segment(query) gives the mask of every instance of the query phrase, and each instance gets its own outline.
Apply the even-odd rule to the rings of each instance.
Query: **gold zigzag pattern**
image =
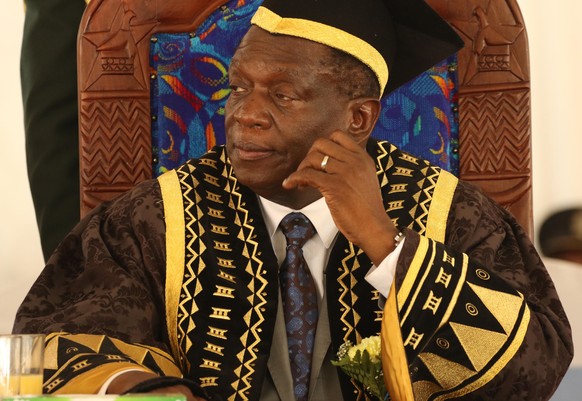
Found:
[[[253,278],[249,283],[248,287],[254,298],[259,299],[251,301],[254,305],[253,310],[258,320],[251,326],[249,326],[245,335],[240,338],[244,349],[251,357],[245,358],[242,354],[239,360],[244,361],[245,374],[241,377],[239,373],[239,381],[233,384],[234,389],[242,399],[247,400],[247,395],[248,391],[251,387],[251,379],[255,371],[254,366],[257,356],[255,351],[256,347],[261,341],[260,335],[261,327],[265,320],[263,315],[262,310],[267,301],[264,296],[267,285],[267,281],[264,276],[263,269],[263,263],[257,254],[258,250],[258,242],[251,240],[254,236],[254,227],[249,224],[249,212],[244,206],[242,202],[242,196],[237,190],[237,180],[230,173],[229,178],[233,197],[237,198],[235,210],[244,216],[242,220],[237,222],[244,229],[248,230],[247,238],[243,238],[249,247],[247,249],[249,261],[246,268],[248,275]],[[257,264],[256,271],[252,271],[253,265],[252,261]],[[249,323],[253,320],[249,315],[245,321]],[[241,368],[236,368],[236,372],[241,372]],[[244,386],[237,385],[242,382]],[[223,152],[222,158],[226,157]]]
[[[229,206],[236,211],[236,217],[234,224],[240,227],[239,238],[240,240],[243,233],[242,223],[240,219],[239,212],[244,215],[243,220],[246,220],[248,211],[244,208],[238,209],[237,208],[242,205],[242,196],[237,190],[237,182],[236,178],[229,174],[229,183],[231,190],[231,196],[229,200]],[[233,369],[238,379],[230,385],[235,390],[242,399],[246,400],[247,398],[240,386],[242,379],[241,374],[244,364]],[[240,340],[243,345],[243,351],[238,354],[237,357],[240,362],[244,361],[244,353],[246,350],[246,344],[248,340],[248,328],[246,334],[241,336]],[[245,316],[245,322],[250,322],[250,316]],[[245,247],[245,253],[240,257],[248,257]],[[228,398],[233,399],[234,395]]]
[[[496,172],[507,173],[523,172],[529,170],[531,161],[530,148],[530,115],[529,106],[530,98],[528,91],[490,93],[476,96],[466,96],[462,98],[460,109],[462,114],[460,130],[464,135],[460,137],[461,171],[468,173],[476,173],[481,172],[492,173]]]
[[[354,320],[349,318],[352,312],[352,300],[347,298],[352,296],[351,290],[345,283],[352,280],[347,280],[346,277],[350,276],[350,267],[351,265],[350,260],[355,257],[355,251],[352,243],[349,243],[349,248],[344,251],[348,254],[342,260],[342,266],[340,269],[340,275],[338,279],[341,289],[340,287],[339,301],[342,306],[342,313],[340,319],[345,329],[343,341],[347,341],[354,330],[354,326],[350,323]]]
[[[361,340],[361,334],[356,330],[356,326],[360,320],[360,316],[352,306],[357,302],[358,298],[357,294],[353,292],[353,288],[357,282],[353,273],[360,267],[357,257],[363,251],[356,253],[353,244],[349,242],[349,249],[345,250],[347,256],[342,259],[342,267],[338,269],[341,271],[338,281],[340,287],[339,301],[341,305],[341,309],[342,313],[340,319],[345,329],[344,333],[343,342],[349,341],[352,333],[356,336],[355,341],[358,344]],[[369,400],[368,396],[363,390],[360,383],[356,380],[352,378],[350,380],[356,393],[356,401]],[[347,282],[351,283],[349,287],[345,284]]]
[[[198,310],[194,296],[196,295],[189,292],[189,288],[191,288],[190,283],[198,280],[198,275],[194,270],[191,262],[195,259],[186,257],[186,274],[188,278],[182,283],[182,289],[181,294],[185,296],[180,300],[179,307],[179,313],[183,316],[179,316],[178,329],[179,333],[178,340],[181,344],[178,348],[183,354],[183,359],[188,365],[188,359],[186,356],[191,346],[189,339],[188,333],[183,331],[185,326],[189,330],[193,330],[193,317]],[[193,238],[187,239],[185,253],[196,254],[195,250],[195,245],[199,240],[195,229],[191,226],[196,220],[192,212],[193,203],[190,199],[190,193],[195,190],[187,181],[188,174],[184,171],[178,170],[180,177],[180,183],[183,188],[183,198],[185,201],[184,208],[184,212],[186,227],[186,232],[190,234]],[[184,305],[192,300],[192,306],[189,311]],[[185,325],[182,323],[187,320],[191,324]],[[199,285],[194,285],[195,291]]]
[[[432,195],[438,179],[438,171],[431,167],[427,167],[427,170],[431,169],[431,174],[427,171],[426,178],[427,181],[428,179],[429,185],[424,187],[422,191],[426,195],[419,205],[422,211],[415,219],[417,225],[416,230],[417,228],[419,234],[424,234],[426,230],[426,219],[429,213],[429,210],[432,199]]]
[[[378,148],[382,151],[378,155],[376,159],[376,164],[382,167],[384,158],[389,158],[386,164],[386,168],[382,169],[376,169],[378,170],[377,174],[381,176],[380,184],[381,188],[385,188],[384,187],[389,184],[387,176],[385,172],[393,165],[393,161],[390,155],[390,151],[386,149],[386,146],[391,147],[391,145],[387,142],[378,142]]]
[[[343,342],[347,341],[356,329],[356,326],[361,317],[352,309],[352,305],[357,301],[357,295],[353,293],[352,289],[356,282],[354,277],[350,270],[350,266],[353,266],[353,271],[357,270],[359,266],[356,253],[352,243],[349,248],[345,250],[346,255],[342,260],[342,266],[339,270],[340,274],[338,278],[338,282],[340,286],[339,302],[341,306],[342,313],[340,319],[345,329],[344,333]],[[385,163],[388,166],[392,166],[393,162],[390,153],[386,148],[395,149],[387,142],[379,143],[380,152],[376,159],[376,164],[380,166],[384,164],[384,159],[389,158]],[[350,379],[356,394],[356,401],[368,401],[372,399],[364,392],[359,382],[354,379]],[[388,185],[388,179],[383,169],[378,169],[378,174],[381,187]],[[355,334],[357,343],[361,340],[360,334],[356,331]],[[344,283],[350,283],[349,287]]]

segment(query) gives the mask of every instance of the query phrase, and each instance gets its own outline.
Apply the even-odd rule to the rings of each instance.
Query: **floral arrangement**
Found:
[[[370,395],[377,397],[381,401],[389,399],[388,393],[385,386],[381,362],[381,343],[380,336],[372,336],[363,339],[359,344],[354,345],[349,341],[343,344],[338,351],[337,356],[338,360],[332,361],[332,364],[341,368],[343,372],[352,378],[359,381]]]

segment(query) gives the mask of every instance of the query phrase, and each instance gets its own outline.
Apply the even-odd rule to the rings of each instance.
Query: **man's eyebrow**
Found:
[[[285,66],[275,66],[269,63],[265,63],[266,68],[270,69],[272,72],[281,73],[285,73],[295,78],[300,78],[300,68],[293,68]],[[232,67],[240,67],[242,61],[238,58],[233,57],[229,65],[228,72],[230,73]]]

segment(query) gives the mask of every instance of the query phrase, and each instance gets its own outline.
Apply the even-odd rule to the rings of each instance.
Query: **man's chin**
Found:
[[[259,168],[245,165],[246,163],[233,165],[233,171],[239,183],[248,187],[255,192],[259,194],[266,192],[281,191],[285,191],[282,186],[283,178],[275,179],[270,177],[273,172],[273,168]]]

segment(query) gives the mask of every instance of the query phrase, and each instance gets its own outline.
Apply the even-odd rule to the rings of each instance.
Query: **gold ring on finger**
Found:
[[[327,155],[325,155],[322,160],[320,167],[323,172],[326,172],[327,162],[328,164],[329,156]]]

